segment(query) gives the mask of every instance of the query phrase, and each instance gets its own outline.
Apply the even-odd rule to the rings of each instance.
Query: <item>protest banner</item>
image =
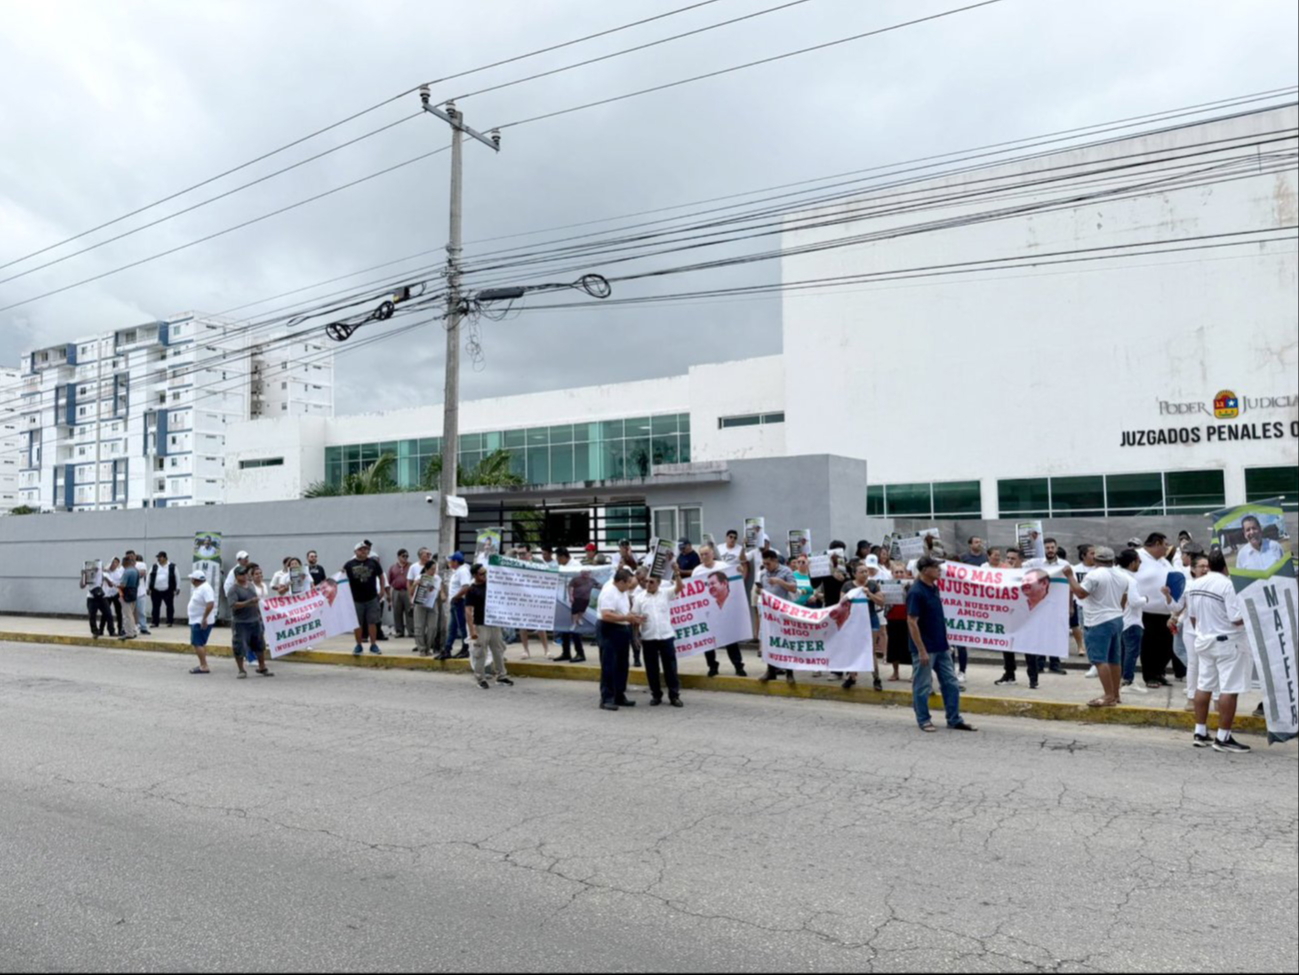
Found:
[[[670,603],[670,620],[676,631],[676,655],[679,660],[711,650],[716,651],[731,644],[749,640],[753,636],[752,619],[741,573],[732,566],[718,564],[713,571],[683,580],[681,587]]]
[[[751,517],[744,520],[744,547],[751,549],[764,548],[764,541],[767,537],[765,529],[765,517]]]
[[[924,535],[916,535],[909,537],[900,537],[895,540],[896,552],[895,558],[908,562],[923,557],[927,552]]]
[[[482,564],[487,565],[492,557],[500,554],[503,537],[503,528],[489,528],[478,531],[476,535],[476,542],[475,553],[473,561],[475,565]]]
[[[357,626],[355,606],[348,590],[344,587],[340,596],[339,579],[327,578],[319,587],[301,593],[263,599],[260,603],[267,647],[272,658],[279,658],[289,653],[307,648],[328,638],[352,632]]]
[[[1070,639],[1069,621],[1070,589],[1064,576],[1052,576],[1043,569],[1001,569],[946,561],[942,563],[938,584],[946,618],[949,639],[952,645],[1067,658]]]
[[[496,555],[491,557],[487,565],[487,586],[483,625],[528,630],[549,631],[554,624],[556,595],[560,572],[542,563],[527,562]]]
[[[192,571],[202,572],[206,576],[206,581],[215,588],[220,585],[222,576],[221,569],[222,537],[221,532],[197,532],[195,536],[193,550]]]
[[[1016,543],[1023,559],[1045,559],[1045,547],[1043,523],[1039,521],[1022,522],[1016,524]]]
[[[81,573],[81,585],[88,588],[102,587],[102,569],[100,560],[85,560],[83,564],[83,569]]]
[[[802,607],[764,591],[760,603],[760,639],[762,658],[768,665],[787,670],[799,670],[865,673],[874,671],[873,640],[866,598],[848,599],[829,609],[810,609]]]
[[[672,579],[673,573],[673,567],[675,559],[675,547],[671,541],[655,538],[651,540],[648,558],[651,564],[650,572],[651,576],[664,580]]]
[[[1212,512],[1213,538],[1223,552],[1245,616],[1245,630],[1262,687],[1269,744],[1284,742],[1299,736],[1299,692],[1295,648],[1297,633],[1296,617],[1299,604],[1299,582],[1296,578],[1293,542],[1287,531],[1280,498]]]
[[[831,576],[833,572],[833,564],[831,555],[828,553],[820,555],[814,555],[809,558],[809,576],[813,579],[819,579]]]
[[[811,554],[811,529],[795,529],[788,532],[788,545],[787,558],[790,559]]]

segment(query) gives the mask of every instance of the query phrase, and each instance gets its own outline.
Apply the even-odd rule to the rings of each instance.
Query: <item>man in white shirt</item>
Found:
[[[437,658],[442,660],[453,659],[452,651],[457,634],[462,638],[462,650],[453,656],[457,659],[469,658],[470,653],[468,643],[468,632],[465,614],[465,598],[473,584],[473,573],[466,565],[465,556],[460,552],[454,552],[449,559],[451,574],[448,590],[449,597],[446,641],[442,652]]]
[[[1123,629],[1123,656],[1121,672],[1121,689],[1129,689],[1143,694],[1148,692],[1144,685],[1135,682],[1136,665],[1141,653],[1143,638],[1143,611],[1148,602],[1147,597],[1142,594],[1136,578],[1136,572],[1140,564],[1140,559],[1136,549],[1126,548],[1118,556],[1118,567],[1123,574],[1128,587],[1124,606]]]
[[[601,590],[598,602],[599,623],[597,633],[601,656],[601,710],[616,711],[623,707],[634,707],[635,703],[626,696],[629,665],[631,626],[645,623],[645,617],[632,612],[630,592],[636,587],[635,575],[621,567]]]
[[[1089,660],[1096,669],[1103,688],[1103,696],[1088,703],[1092,707],[1114,707],[1121,703],[1120,683],[1121,679],[1123,617],[1129,581],[1114,565],[1115,555],[1112,549],[1101,546],[1093,552],[1097,568],[1090,569],[1080,584],[1072,567],[1065,569],[1072,593],[1082,606],[1085,626],[1085,641]]]
[[[1172,567],[1166,558],[1169,549],[1166,535],[1155,531],[1148,536],[1142,548],[1138,550],[1140,562],[1136,575],[1140,592],[1148,600],[1143,612],[1143,642],[1141,656],[1142,673],[1146,688],[1154,689],[1170,686],[1165,674],[1169,663],[1176,660],[1173,648],[1173,636],[1169,626],[1172,609],[1171,602],[1164,592]],[[1179,660],[1174,665],[1174,673],[1186,671]]]
[[[1225,556],[1216,551],[1209,556],[1208,574],[1189,583],[1187,594],[1187,608],[1196,634],[1195,651],[1199,657],[1199,672],[1195,703],[1196,725],[1193,742],[1199,748],[1212,746],[1216,751],[1227,753],[1244,753],[1250,751],[1249,747],[1236,742],[1231,733],[1237,708],[1238,696],[1248,689],[1252,667],[1252,656],[1243,632],[1243,610],[1229,575]],[[1216,738],[1210,739],[1207,726],[1210,704],[1215,691],[1219,694],[1219,727]]]
[[[671,623],[670,603],[678,591],[680,576],[679,572],[674,572],[674,580],[666,585],[657,577],[647,578],[644,588],[637,591],[633,598],[633,612],[645,619],[637,628],[641,639],[647,678],[651,693],[651,706],[661,706],[663,698],[662,683],[666,682],[669,702],[672,707],[682,707],[675,647],[675,629]]]
[[[1075,596],[1071,601],[1070,627],[1071,635],[1080,655],[1086,655],[1086,651],[1082,620],[1081,604]],[[1079,562],[1073,566],[1076,581],[1081,585],[1084,581],[1086,576],[1096,565],[1094,554],[1095,546],[1090,544],[1079,545]],[[1097,676],[1093,669],[1087,673],[1088,678]]]
[[[198,659],[198,666],[188,673],[196,675],[209,673],[206,648],[216,616],[216,608],[217,597],[211,585],[207,582],[205,573],[200,570],[194,570],[189,576],[192,586],[192,592],[187,608],[187,619],[190,627],[191,645]]]
[[[1285,559],[1285,552],[1276,541],[1265,538],[1260,520],[1255,515],[1247,515],[1242,520],[1242,528],[1245,534],[1247,545],[1238,551],[1236,558],[1236,566],[1238,570],[1257,571],[1266,571],[1274,567]]]

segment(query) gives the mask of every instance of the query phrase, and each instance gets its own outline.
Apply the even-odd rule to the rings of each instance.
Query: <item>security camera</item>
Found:
[[[424,498],[426,504],[435,504],[437,500],[436,495],[426,495],[425,500]]]

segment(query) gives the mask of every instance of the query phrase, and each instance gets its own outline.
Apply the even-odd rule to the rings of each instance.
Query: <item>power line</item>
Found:
[[[500,129],[519,126],[542,120],[560,116],[654,92],[660,91],[750,68],[825,49],[999,3],[1004,0],[982,0],[980,2],[903,22],[804,48],[687,78],[518,120],[494,127]]]

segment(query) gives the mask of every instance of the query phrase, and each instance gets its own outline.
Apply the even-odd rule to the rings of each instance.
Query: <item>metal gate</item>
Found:
[[[567,502],[563,503],[500,501],[470,503],[468,517],[458,521],[458,550],[468,553],[474,551],[478,532],[487,529],[502,529],[502,549],[506,552],[527,542],[534,550],[544,546],[553,548],[564,547],[579,553],[592,541],[600,552],[613,552],[622,538],[629,539],[634,550],[646,551],[651,537],[650,509],[643,499],[620,500],[613,504],[594,497],[589,504]]]

